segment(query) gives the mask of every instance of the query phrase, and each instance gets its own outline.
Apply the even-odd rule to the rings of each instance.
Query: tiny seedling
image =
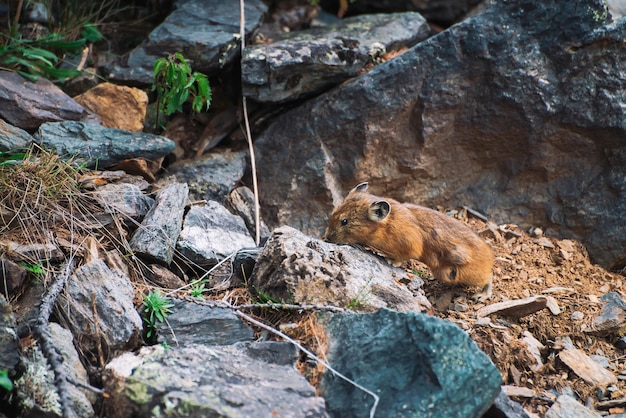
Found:
[[[146,337],[149,339],[153,337],[156,333],[158,322],[164,322],[167,316],[172,312],[171,309],[173,305],[170,300],[166,297],[158,290],[154,291],[150,291],[147,295],[143,295],[143,301],[144,311],[148,316],[143,318],[147,326],[147,330]]]
[[[202,297],[204,292],[208,290],[205,286],[205,282],[204,281],[200,281],[200,282],[193,284],[189,292],[192,297]]]
[[[178,112],[182,112],[184,103],[191,99],[191,109],[195,112],[200,112],[204,107],[209,108],[211,101],[211,91],[208,79],[206,75],[199,72],[193,72],[190,66],[182,54],[177,52],[166,57],[157,59],[154,65],[154,78],[152,87],[152,91],[156,91],[157,97],[157,110],[155,128],[160,127],[159,118],[160,114],[163,113],[168,116]]]

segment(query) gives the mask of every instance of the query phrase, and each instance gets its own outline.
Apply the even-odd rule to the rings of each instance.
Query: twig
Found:
[[[479,212],[467,206],[463,206],[463,207],[467,212],[476,217],[480,219],[485,222],[488,222],[488,217]]]
[[[58,296],[63,289],[68,278],[71,274],[75,267],[75,260],[72,256],[66,263],[61,273],[57,275],[53,282],[49,287],[43,298],[34,330],[42,351],[53,371],[55,375],[55,384],[59,397],[62,413],[64,418],[74,418],[75,414],[72,408],[69,387],[69,382],[63,367],[63,358],[54,344],[48,326],[49,319],[54,305]]]
[[[311,358],[317,361],[323,365],[336,376],[355,386],[356,387],[374,398],[374,403],[370,410],[370,418],[374,418],[379,400],[378,395],[347,377],[331,367],[330,364],[323,360],[307,349],[298,342],[287,335],[253,318],[239,311],[235,311],[235,314],[244,320],[264,329],[284,339],[294,345],[301,350]]]
[[[242,95],[243,114],[246,131],[246,136],[249,147],[253,186],[255,217],[255,242],[258,247],[260,243],[260,209],[258,187],[256,168],[255,156],[250,127],[247,109],[246,95]],[[245,47],[245,10],[244,0],[240,0],[240,30],[241,50],[241,54],[243,57],[243,51]]]

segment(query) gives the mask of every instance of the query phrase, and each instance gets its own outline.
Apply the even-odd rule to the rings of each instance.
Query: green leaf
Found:
[[[75,41],[59,40],[55,40],[43,41],[40,46],[51,48],[55,48],[70,51],[79,49],[86,43],[86,39],[82,38]]]
[[[2,369],[1,371],[0,369],[0,387],[9,392],[13,390],[13,383],[9,377],[8,376],[8,372],[6,369]]]
[[[86,23],[83,27],[83,29],[81,33],[81,36],[89,42],[93,43],[103,39],[103,35],[101,33],[94,24],[90,23]]]

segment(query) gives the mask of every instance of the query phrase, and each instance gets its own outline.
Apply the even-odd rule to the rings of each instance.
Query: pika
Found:
[[[436,279],[446,283],[481,287],[480,291],[473,296],[474,300],[482,301],[487,300],[492,295],[492,276],[491,272],[494,261],[494,254],[490,246],[465,224],[432,209],[408,203],[401,203],[393,199],[378,197],[367,193],[368,183],[361,183],[351,190],[343,202],[332,213],[322,240],[342,244],[358,244],[372,248],[386,257],[395,265],[411,259],[419,260],[428,266]]]

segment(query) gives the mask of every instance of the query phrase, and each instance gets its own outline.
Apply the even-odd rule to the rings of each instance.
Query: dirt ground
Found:
[[[461,217],[492,246],[496,256],[494,268],[493,297],[486,303],[475,303],[469,298],[472,289],[452,288],[433,280],[426,280],[424,289],[434,308],[433,315],[450,320],[462,327],[484,352],[488,354],[502,374],[503,384],[532,389],[533,396],[509,396],[522,405],[528,413],[543,416],[560,393],[569,386],[582,403],[594,405],[598,402],[598,388],[584,381],[557,358],[559,338],[570,337],[575,346],[589,356],[600,355],[608,359],[610,371],[617,375],[626,374],[626,357],[624,350],[614,347],[618,336],[599,337],[590,332],[593,319],[600,313],[602,305],[601,296],[611,291],[618,292],[624,298],[622,288],[625,276],[609,272],[591,262],[582,243],[571,240],[560,240],[545,236],[540,230],[530,234],[514,225],[497,226],[460,213]],[[552,296],[562,312],[554,314],[547,308],[517,319],[494,314],[478,322],[476,312],[484,306],[498,302],[528,298],[537,295]],[[523,339],[526,331],[542,343],[541,358],[543,365],[538,365]],[[626,395],[626,383],[620,379],[615,387],[609,388],[611,400]],[[623,413],[626,409],[619,406],[605,412],[613,414]],[[414,264],[411,269],[418,271],[422,266]]]

